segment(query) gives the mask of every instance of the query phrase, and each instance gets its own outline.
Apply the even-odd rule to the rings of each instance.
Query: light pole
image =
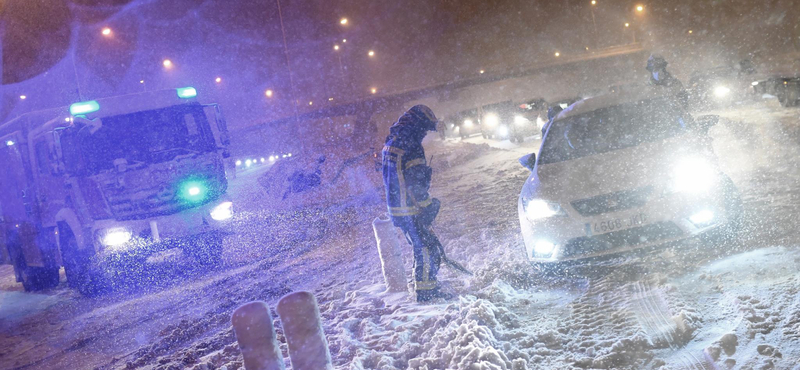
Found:
[[[593,38],[594,40],[594,46],[596,50],[598,47],[598,34],[596,22],[595,18],[594,7],[596,6],[597,2],[596,0],[591,0],[591,4],[590,8],[591,12],[594,34]]]
[[[279,16],[283,42],[284,48],[284,52],[288,71],[289,75],[290,89],[290,97],[293,104],[295,124],[291,126],[296,128],[296,125],[299,121],[299,117],[297,101],[295,97],[295,89],[293,80],[293,76],[291,66],[284,24],[282,16],[281,5],[280,0],[276,0]]]

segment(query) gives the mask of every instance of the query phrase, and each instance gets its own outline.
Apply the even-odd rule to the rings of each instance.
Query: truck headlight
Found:
[[[694,159],[684,159],[675,166],[673,174],[673,185],[672,190],[676,192],[681,192],[700,193],[708,190],[714,185],[717,175],[716,169],[707,161],[701,158]]]
[[[132,233],[129,229],[125,228],[113,228],[107,230],[103,236],[101,240],[103,245],[113,247],[122,245],[129,242],[132,238]]]
[[[508,127],[504,126],[503,126],[499,128],[498,131],[499,136],[503,137],[508,136],[509,132]]]
[[[713,91],[715,96],[719,98],[721,98],[725,97],[730,93],[730,89],[728,87],[724,86],[716,86]]]
[[[499,122],[499,118],[496,114],[492,113],[490,113],[484,116],[484,122],[486,123],[487,127],[492,127],[498,124]]]
[[[215,207],[210,213],[211,218],[217,221],[221,221],[226,220],[232,217],[232,202],[228,201],[220,204]]]
[[[528,204],[523,203],[526,216],[530,221],[534,221],[555,216],[563,216],[566,214],[557,203],[548,202],[540,199],[533,199],[526,203]]]

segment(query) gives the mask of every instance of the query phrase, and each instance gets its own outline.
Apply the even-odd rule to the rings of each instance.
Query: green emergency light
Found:
[[[176,90],[179,98],[187,99],[189,98],[193,98],[197,96],[197,92],[195,88],[191,87],[185,87],[183,88],[177,88]]]
[[[76,103],[72,104],[69,109],[70,110],[70,114],[74,116],[83,115],[94,112],[98,111],[100,108],[98,102],[93,100],[94,101],[89,101]]]
[[[208,189],[205,183],[200,181],[190,180],[181,184],[179,193],[181,198],[188,202],[194,203],[203,201],[207,197],[208,193]]]

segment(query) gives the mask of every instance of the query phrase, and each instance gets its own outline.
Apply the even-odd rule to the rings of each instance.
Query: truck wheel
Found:
[[[92,264],[92,254],[90,250],[86,249],[82,250],[78,248],[77,240],[69,227],[61,224],[59,226],[59,234],[62,257],[68,284],[69,286],[78,290],[82,295],[89,296],[93,296],[109,290],[110,286],[101,272],[95,271]]]
[[[209,266],[220,264],[222,255],[224,237],[221,233],[208,233],[196,237],[189,243],[183,249],[185,253],[195,259],[199,264]]]

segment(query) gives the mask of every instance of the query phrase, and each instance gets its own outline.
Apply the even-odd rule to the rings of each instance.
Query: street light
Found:
[[[335,45],[334,46],[334,50],[337,50],[337,52],[340,48],[338,44],[337,44]]]
[[[347,18],[343,18],[340,20],[340,24],[342,25],[346,25],[348,23],[348,19]]]
[[[112,30],[108,27],[104,27],[101,32],[103,36],[110,37],[112,33]]]
[[[265,91],[265,95],[269,98],[271,98],[273,95],[273,91],[270,89],[269,89]]]
[[[596,5],[597,3],[597,1],[596,0],[592,0],[591,3],[591,5]]]
[[[313,105],[313,101],[309,101],[308,105],[310,106]]]
[[[560,52],[556,52],[554,53],[555,57],[559,57],[560,56]]]
[[[481,74],[484,74],[485,72],[486,71],[482,69],[478,72]]]
[[[162,63],[164,67],[168,69],[172,68],[173,64],[172,64],[171,60],[167,59],[164,59]]]
[[[370,57],[373,57],[375,54],[376,53],[372,50],[371,49],[368,53],[369,58]]]
[[[20,95],[20,99],[23,100],[27,99],[27,96],[25,95]]]
[[[642,5],[637,5],[636,7],[636,11],[639,12],[643,12],[644,8],[644,6]]]
[[[222,80],[221,77],[216,77],[215,82],[217,83],[221,83]]]
[[[342,39],[342,43],[346,43],[347,41],[347,39]]]
[[[372,89],[371,87],[371,92],[372,94],[376,94],[377,93],[377,89],[373,87]]]

